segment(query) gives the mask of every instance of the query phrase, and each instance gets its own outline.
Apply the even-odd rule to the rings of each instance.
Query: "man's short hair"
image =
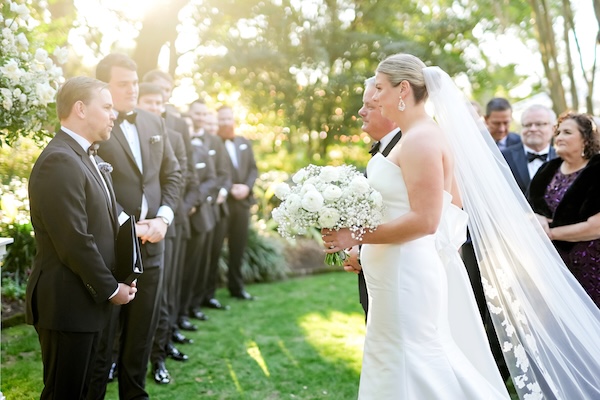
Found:
[[[162,92],[161,87],[155,84],[147,82],[144,82],[139,84],[139,91],[138,98],[148,95],[156,94],[161,95],[161,99],[162,97]]]
[[[510,104],[507,99],[498,97],[492,99],[487,103],[486,110],[486,116],[490,116],[492,112],[497,111],[501,111],[512,110],[512,108]]]
[[[167,81],[172,84],[173,83],[173,79],[169,73],[168,75],[168,73],[158,69],[154,69],[146,73],[143,77],[143,82],[150,82],[150,83],[155,81],[158,79],[163,79]]]
[[[77,101],[81,101],[87,105],[96,94],[102,90],[108,88],[107,83],[101,81],[93,78],[83,76],[79,76],[68,79],[59,89],[57,93],[56,106],[57,114],[60,120],[66,119],[71,113],[73,106]]]
[[[128,56],[124,54],[120,53],[111,53],[102,59],[98,64],[96,68],[96,78],[104,82],[109,82],[111,78],[111,72],[113,67],[121,67],[127,69],[131,71],[137,71],[137,64]]]

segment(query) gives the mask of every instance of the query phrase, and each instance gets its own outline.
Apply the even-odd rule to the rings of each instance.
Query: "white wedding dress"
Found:
[[[414,400],[472,400],[510,399],[493,359],[467,275],[457,250],[465,240],[467,215],[451,203],[452,195],[444,192],[444,207],[437,233],[404,244],[366,245],[362,247],[361,258],[369,295],[369,309],[359,392],[359,400],[382,400],[391,399]],[[408,195],[400,167],[378,154],[368,164],[369,183],[382,194],[386,209],[383,223],[396,218],[410,210]]]

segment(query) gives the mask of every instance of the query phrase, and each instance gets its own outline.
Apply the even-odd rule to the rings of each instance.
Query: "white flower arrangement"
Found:
[[[29,8],[25,2],[8,1],[0,4],[0,45],[2,49],[0,53],[0,133],[1,139],[9,145],[21,136],[32,135],[39,139],[48,134],[56,122],[56,116],[54,106],[56,92],[63,75],[62,69],[57,66],[46,50],[40,47],[38,43],[30,43],[33,29],[40,23],[30,16]],[[58,47],[53,54],[54,60],[60,64],[64,63],[68,56],[68,50]]]
[[[309,229],[315,228],[320,229],[324,228],[333,229],[349,228],[355,238],[361,239],[365,232],[372,231],[382,222],[383,210],[383,203],[381,195],[370,186],[366,178],[352,166],[345,165],[336,167],[330,166],[323,167],[310,165],[293,174],[292,181],[296,184],[290,187],[287,183],[279,183],[274,188],[274,193],[283,203],[272,212],[273,219],[278,223],[278,231],[283,237],[290,238],[307,233]],[[326,262],[331,265],[342,265],[345,255],[344,251],[327,255]]]

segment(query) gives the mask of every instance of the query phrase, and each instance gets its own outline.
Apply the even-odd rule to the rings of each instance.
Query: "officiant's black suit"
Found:
[[[142,194],[146,197],[148,204],[147,220],[155,217],[160,206],[165,205],[176,211],[179,200],[182,179],[179,165],[166,134],[164,121],[160,117],[143,110],[136,110],[137,116],[135,123],[139,138],[143,172],[139,169],[127,140],[120,125],[115,123],[110,139],[100,145],[99,155],[113,166],[112,175],[117,202],[124,212],[139,219],[142,205]],[[138,290],[135,301],[120,307],[120,353],[118,364],[119,394],[121,398],[148,398],[144,387],[153,334],[156,328],[158,303],[162,282],[164,239],[156,243],[145,242],[141,247],[144,270],[137,283]],[[110,347],[117,324],[113,317],[113,325],[103,337]],[[107,362],[103,367],[107,377],[111,362]]]
[[[110,270],[115,266],[115,242],[118,226],[114,199],[109,199],[98,172],[84,149],[70,136],[60,130],[41,154],[33,167],[29,182],[29,192],[31,216],[37,247],[31,275],[28,281],[26,297],[26,321],[35,326],[40,336],[44,365],[55,365],[57,370],[45,371],[44,381],[46,386],[40,398],[79,398],[89,372],[100,332],[108,321],[112,305],[108,300],[118,286]],[[104,175],[110,192],[111,183],[109,177]],[[49,350],[59,347],[58,354]],[[59,332],[60,340],[53,332]]]

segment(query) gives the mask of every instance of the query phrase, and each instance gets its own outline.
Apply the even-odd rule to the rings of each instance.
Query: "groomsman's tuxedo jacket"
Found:
[[[518,144],[510,146],[503,150],[501,152],[510,168],[514,177],[523,193],[526,193],[530,183],[531,179],[529,175],[527,155],[526,156],[526,151],[522,143],[518,143]],[[556,153],[553,147],[550,145],[547,161],[556,158]]]
[[[139,169],[129,145],[120,125],[115,124],[109,140],[100,144],[98,154],[113,166],[112,178],[120,212],[122,211],[139,219],[142,205],[142,194],[146,197],[148,204],[146,219],[155,218],[160,206],[165,205],[175,211],[178,205],[182,180],[179,164],[174,154],[166,133],[163,118],[142,110],[136,109],[137,115],[135,124],[139,138],[143,172]],[[146,242],[142,247],[142,257],[144,268],[150,268],[160,266],[164,245],[164,240],[157,243]]]
[[[29,182],[30,209],[37,245],[37,252],[27,286],[26,315],[27,322],[46,329],[74,332],[98,332],[105,326],[109,317],[110,305],[108,299],[117,288],[117,282],[110,271],[115,266],[115,240],[118,229],[117,212],[109,174],[103,174],[112,199],[107,194],[98,171],[85,150],[70,136],[60,130],[41,154],[33,168]]]
[[[248,207],[256,203],[255,199],[252,192],[253,187],[258,175],[258,172],[251,144],[249,140],[241,136],[235,136],[233,142],[235,147],[238,166],[236,169],[226,149],[225,151],[229,164],[231,172],[233,184],[246,184],[250,189],[250,193],[245,199],[237,200],[231,195],[228,196],[228,201],[235,202]]]
[[[184,201],[188,210],[196,206],[196,212],[190,217],[190,221],[193,231],[197,233],[208,233],[215,227],[217,220],[212,204],[215,194],[218,190],[217,185],[217,177],[214,162],[209,154],[209,150],[204,144],[200,146],[192,145],[192,150],[193,172],[196,177],[197,184],[187,192]]]

